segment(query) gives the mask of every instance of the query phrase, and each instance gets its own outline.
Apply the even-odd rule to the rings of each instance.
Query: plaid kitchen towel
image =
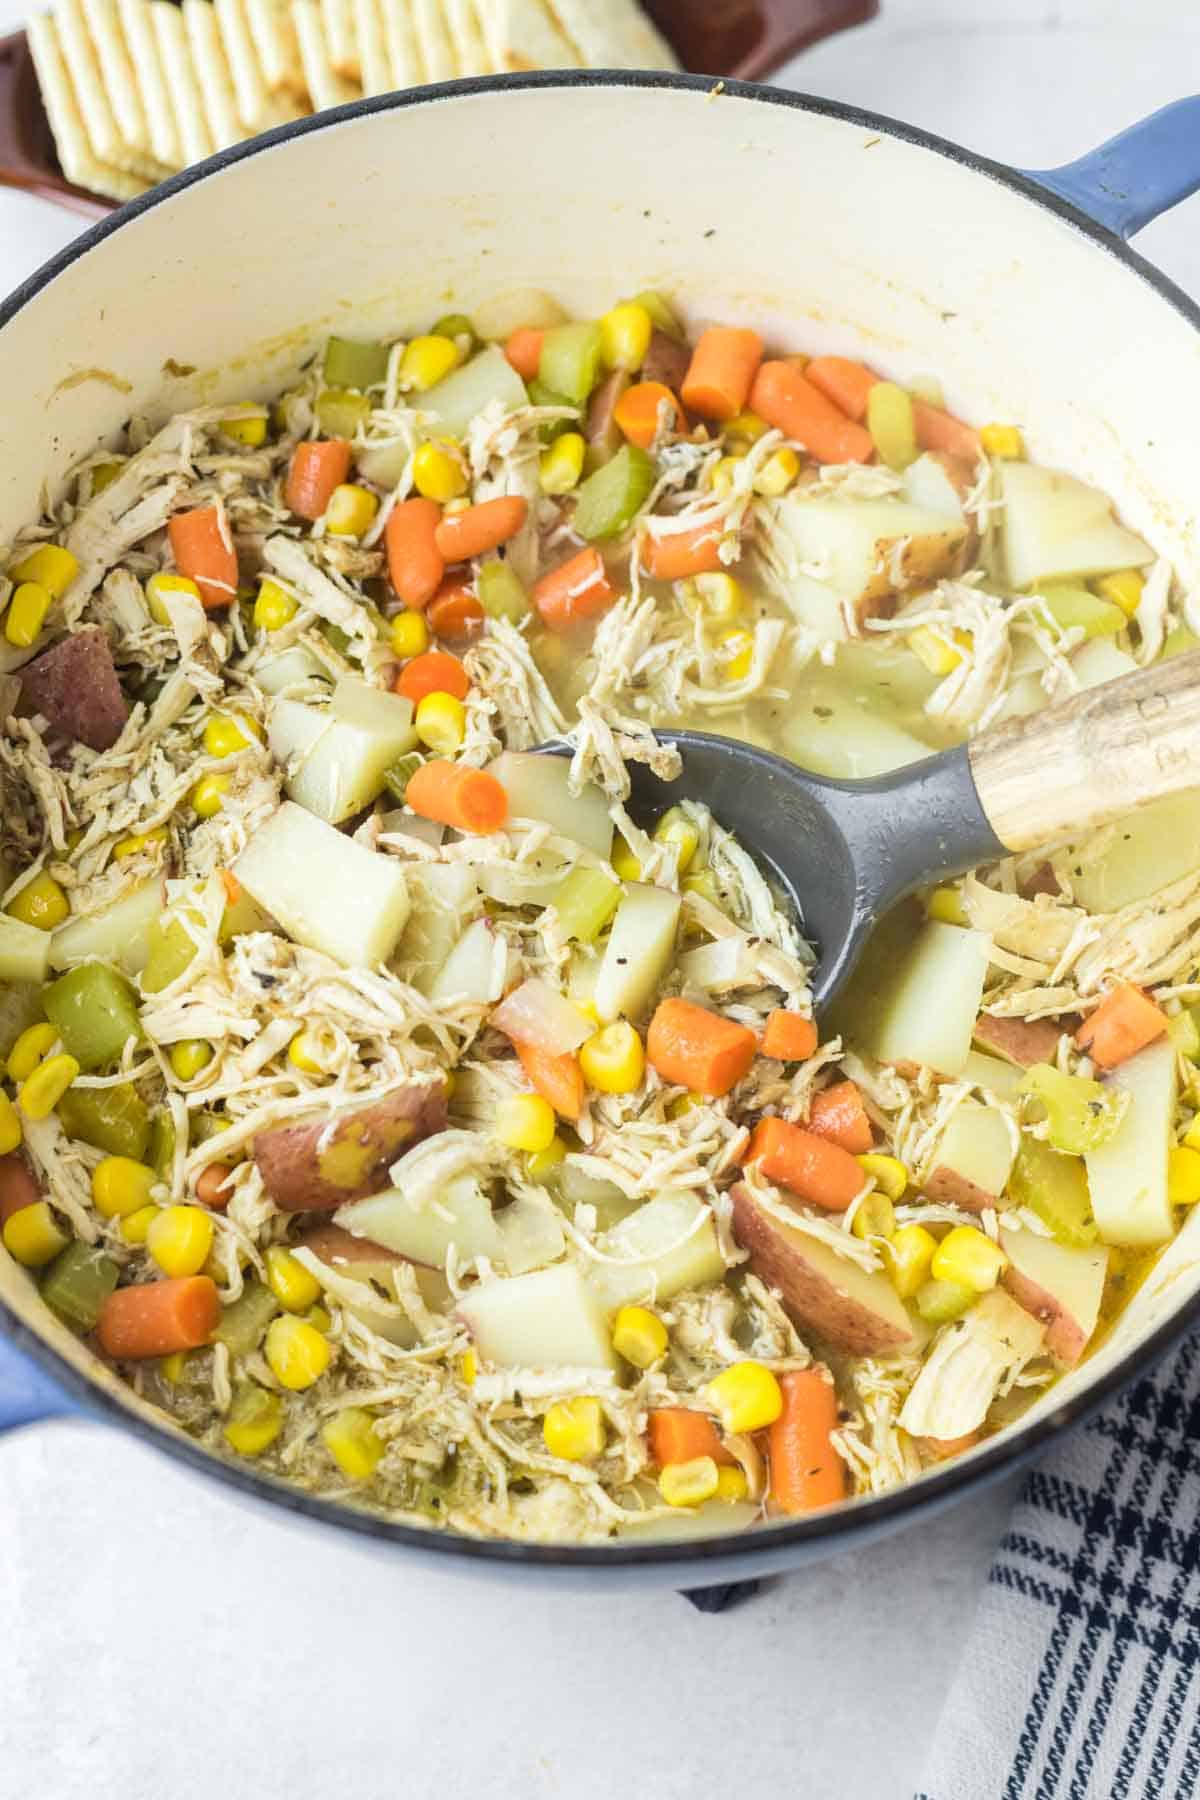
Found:
[[[1195,1339],[1071,1436],[1029,1477],[991,1570],[988,1588],[937,1729],[920,1800],[1188,1800],[1200,1790],[1200,1338]]]

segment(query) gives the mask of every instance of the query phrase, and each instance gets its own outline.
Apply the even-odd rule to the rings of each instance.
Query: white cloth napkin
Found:
[[[1194,1338],[1155,1372],[1074,1433],[1029,1476],[991,1570],[988,1587],[941,1717],[918,1800],[1189,1800],[1200,1791],[1200,1338]]]

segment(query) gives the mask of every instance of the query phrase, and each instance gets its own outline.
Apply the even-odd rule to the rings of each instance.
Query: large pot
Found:
[[[880,117],[753,86],[654,75],[559,74],[465,82],[360,103],[268,134],[186,172],[92,229],[12,296],[0,312],[0,381],[9,451],[0,470],[0,541],[39,511],[41,491],[136,410],[160,415],[200,401],[269,396],[331,328],[410,328],[509,288],[541,285],[585,315],[640,287],[663,287],[694,316],[742,317],[788,347],[863,354],[898,377],[938,373],[954,410],[974,419],[1018,419],[1035,457],[1098,483],[1193,587],[1200,590],[1200,310],[1122,241],[1200,184],[1200,97],[1177,103],[1072,166],[1038,176],[1017,172]],[[404,1554],[555,1581],[708,1585],[778,1571],[901,1525],[1009,1470],[1160,1357],[1200,1314],[1200,1224],[1195,1214],[1103,1347],[1012,1430],[904,1489],[734,1538],[576,1548],[480,1542],[409,1528],[303,1494],[203,1451],[143,1403],[45,1312],[26,1273],[0,1254],[0,1428],[77,1411],[134,1433],[229,1489]]]

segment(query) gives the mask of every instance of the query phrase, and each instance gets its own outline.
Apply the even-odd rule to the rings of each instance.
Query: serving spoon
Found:
[[[1151,801],[1200,785],[1200,650],[1088,690],[1034,716],[1008,720],[967,743],[876,778],[856,782],[821,778],[762,748],[704,732],[661,730],[657,740],[680,750],[683,767],[679,778],[666,782],[639,764],[630,765],[632,814],[651,817],[682,798],[702,802],[775,878],[791,900],[817,958],[811,977],[815,1006],[825,1008],[850,974],[876,921],[915,888],[998,858],[1075,838]]]

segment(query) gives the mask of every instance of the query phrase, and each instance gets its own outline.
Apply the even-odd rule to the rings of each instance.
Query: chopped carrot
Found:
[[[474,594],[461,582],[452,582],[447,578],[429,605],[427,615],[430,627],[438,637],[449,639],[461,639],[476,635],[482,627],[485,617],[484,609]]]
[[[420,610],[425,608],[438,590],[445,572],[445,559],[437,546],[436,534],[442,515],[440,505],[426,498],[416,497],[397,504],[388,516],[384,532],[390,582],[395,592],[407,607]]]
[[[925,1436],[917,1441],[927,1453],[939,1461],[945,1461],[967,1452],[982,1441],[982,1433],[977,1430],[954,1438],[942,1439]]]
[[[1075,1043],[1102,1069],[1113,1069],[1165,1033],[1168,1023],[1166,1015],[1142,989],[1127,981],[1119,981],[1109,991],[1099,1005],[1084,1021],[1075,1033]]]
[[[240,899],[243,891],[240,882],[231,870],[222,868],[217,871],[225,894],[226,907],[234,907]]]
[[[665,429],[673,430],[685,423],[679,401],[669,388],[661,382],[643,381],[632,385],[620,396],[613,409],[613,419],[627,440],[644,449],[650,449],[665,424]]]
[[[434,760],[421,765],[408,780],[404,801],[417,814],[468,833],[487,835],[502,829],[508,817],[508,797],[501,783],[488,772],[444,760]]]
[[[436,547],[448,563],[465,562],[505,543],[521,529],[528,515],[528,501],[522,496],[506,495],[471,506],[461,511],[444,514],[435,534]]]
[[[42,1192],[23,1157],[17,1151],[0,1157],[0,1225],[4,1223],[17,1212],[40,1201],[43,1197]]]
[[[224,1211],[232,1196],[232,1189],[224,1186],[233,1171],[229,1165],[215,1161],[204,1168],[196,1179],[196,1196],[200,1203],[212,1210]]]
[[[973,464],[978,461],[982,453],[982,446],[978,435],[972,428],[948,413],[925,402],[913,399],[914,424],[918,443],[923,450],[949,453],[965,458]]]
[[[533,381],[538,375],[545,331],[536,328],[524,327],[515,329],[509,336],[505,345],[505,355],[510,364],[525,382]]]
[[[762,363],[750,394],[750,407],[770,424],[804,446],[821,463],[869,462],[874,455],[874,445],[869,432],[862,425],[846,417],[796,366],[779,360]]]
[[[310,520],[316,520],[322,516],[336,487],[345,482],[350,469],[351,447],[348,441],[341,439],[305,441],[297,445],[290,462],[285,491],[285,501],[289,509],[298,516]]]
[[[643,571],[653,578],[665,581],[680,580],[697,574],[720,571],[724,566],[720,557],[721,528],[719,524],[707,524],[682,531],[644,537],[641,558]]]
[[[769,1015],[761,1043],[761,1054],[783,1061],[802,1061],[811,1056],[817,1047],[818,1035],[814,1020],[800,1013],[784,1009],[776,1009]]]
[[[682,403],[690,411],[721,422],[729,420],[744,410],[756,373],[762,360],[764,346],[759,334],[751,330],[726,327],[713,327],[704,331],[698,339],[681,390]]]
[[[217,1287],[209,1276],[198,1275],[164,1280],[116,1289],[105,1303],[96,1328],[101,1347],[113,1360],[142,1359],[196,1348],[206,1343],[221,1318],[221,1303]]]
[[[533,602],[544,622],[553,630],[564,631],[576,623],[594,618],[608,609],[617,598],[617,591],[611,583],[601,553],[590,546],[541,577],[533,588]]]
[[[712,1420],[704,1413],[681,1407],[652,1408],[648,1413],[647,1432],[651,1457],[655,1465],[661,1468],[707,1456],[720,1465],[734,1465],[736,1460],[723,1443]]]
[[[853,1155],[866,1154],[872,1149],[874,1141],[873,1129],[859,1089],[852,1080],[843,1080],[818,1093],[811,1102],[808,1123],[809,1130],[839,1145]]]
[[[864,1187],[866,1178],[854,1156],[833,1141],[773,1116],[761,1119],[753,1131],[743,1162],[757,1162],[766,1176],[811,1204],[842,1213]]]
[[[870,392],[881,378],[867,366],[854,360],[836,356],[812,358],[804,372],[811,384],[816,387],[846,416],[860,423],[866,419]]]
[[[578,1058],[573,1052],[552,1054],[528,1043],[513,1040],[518,1057],[536,1092],[544,1098],[561,1117],[574,1121],[579,1118],[584,1106],[585,1084]]]
[[[846,1469],[831,1440],[838,1421],[838,1402],[832,1377],[820,1366],[813,1367],[785,1372],[778,1377],[784,1400],[783,1411],[768,1429],[767,1444],[770,1473],[769,1497],[775,1509],[789,1516],[806,1512],[841,1501],[846,1495]]]
[[[429,694],[436,692],[447,693],[459,700],[464,700],[469,690],[469,679],[461,660],[444,650],[430,650],[415,657],[403,667],[393,683],[393,691],[411,702],[414,707]]]
[[[196,582],[204,609],[213,610],[229,606],[236,597],[238,582],[238,563],[226,519],[215,505],[174,514],[168,522],[168,536],[178,573]]]
[[[749,1028],[688,1001],[676,998],[660,1001],[647,1032],[646,1052],[649,1062],[664,1080],[711,1097],[725,1096],[747,1072],[759,1046],[753,1032]]]

